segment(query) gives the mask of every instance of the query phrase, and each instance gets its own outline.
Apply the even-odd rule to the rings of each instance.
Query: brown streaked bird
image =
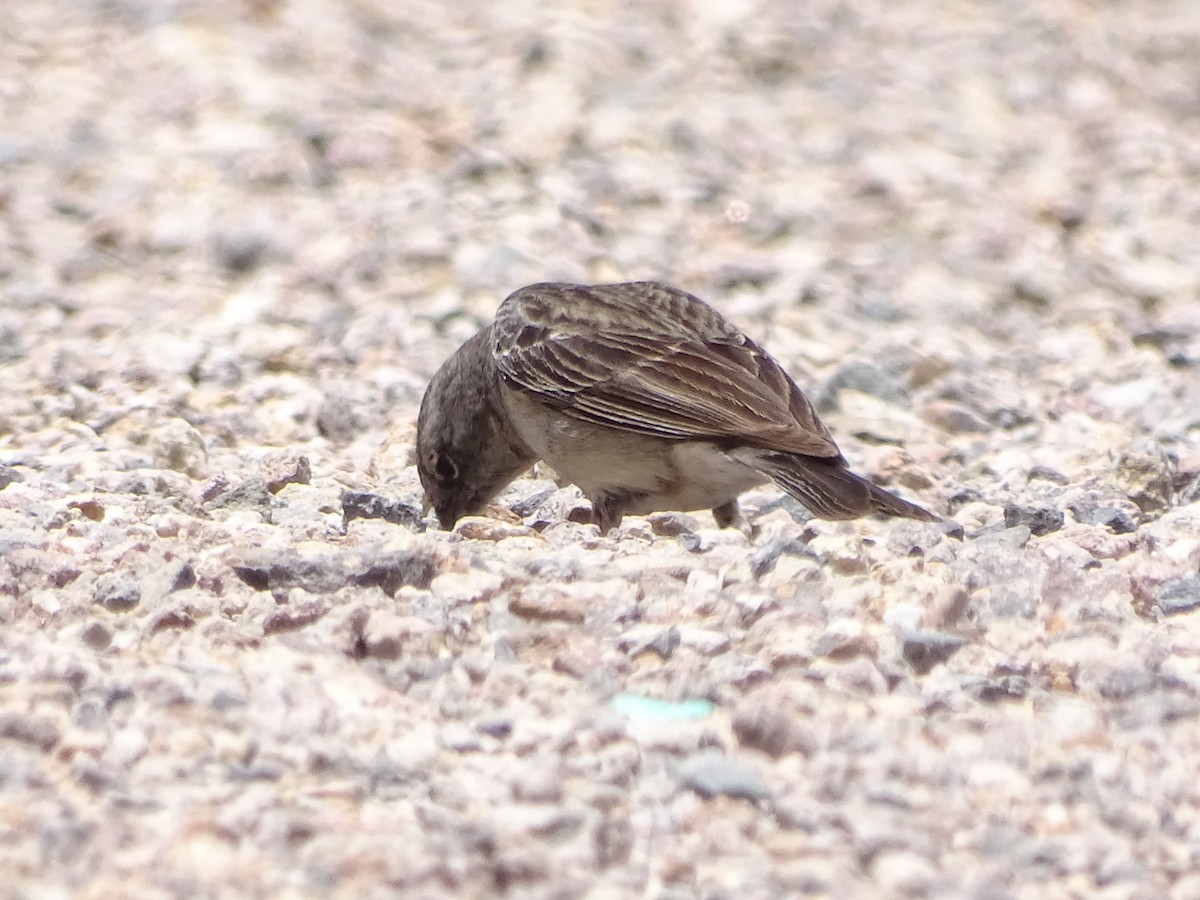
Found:
[[[940,518],[854,474],[810,402],[773,358],[699,298],[659,282],[634,282],[591,286],[542,282],[515,291],[499,306],[494,323],[466,342],[441,366],[424,394],[418,419],[417,460],[421,482],[442,526],[449,529],[461,517],[478,511],[538,459],[544,460],[565,480],[576,484],[591,501],[596,523],[606,532],[627,514],[710,509],[722,527],[738,519],[737,495],[771,479],[819,518],[850,519],[874,513],[937,522]]]

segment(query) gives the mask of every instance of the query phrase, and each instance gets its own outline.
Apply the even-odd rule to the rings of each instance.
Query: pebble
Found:
[[[969,693],[980,701],[991,703],[1002,700],[1023,700],[1031,689],[1029,678],[1025,675],[1013,673],[998,673],[981,678],[969,679],[966,688]]]
[[[756,771],[744,761],[715,750],[703,750],[689,756],[680,763],[677,773],[680,786],[693,790],[702,797],[710,798],[722,795],[752,801],[766,800],[770,795],[769,788]]]
[[[153,635],[161,631],[184,630],[191,628],[196,624],[197,610],[202,607],[190,597],[163,604],[144,624],[146,635]]]
[[[514,799],[522,803],[557,804],[563,800],[563,787],[561,779],[556,771],[553,760],[540,760],[522,769],[513,777],[511,788]]]
[[[61,739],[61,730],[54,720],[46,716],[0,711],[0,737],[34,747],[46,753],[58,745]]]
[[[217,264],[231,274],[244,275],[253,271],[262,265],[273,248],[270,226],[260,222],[247,222],[218,229],[213,236],[212,243],[213,253]]]
[[[831,659],[842,660],[860,656],[874,656],[877,650],[877,643],[871,635],[865,632],[858,623],[847,620],[839,620],[826,629],[817,639],[812,648],[814,655]]]
[[[648,517],[648,521],[654,534],[666,537],[677,537],[687,535],[694,535],[699,526],[698,521],[692,516],[676,513],[656,513]]]
[[[950,434],[960,435],[967,434],[983,434],[992,430],[992,425],[986,420],[973,411],[959,404],[948,401],[937,401],[926,404],[921,411],[922,418],[930,424]]]
[[[853,359],[839,367],[826,381],[818,393],[815,402],[819,412],[826,413],[839,409],[840,403],[840,393],[844,390],[851,390],[878,398],[890,404],[902,405],[907,403],[907,392],[896,380],[869,363]]]
[[[210,511],[248,512],[257,514],[265,523],[270,521],[272,506],[272,499],[265,480],[259,477],[253,477],[238,482],[221,489],[205,501],[205,507]]]
[[[1137,530],[1137,525],[1135,521],[1126,511],[1110,506],[1096,506],[1074,505],[1069,507],[1078,522],[1085,524],[1103,525],[1115,534],[1131,534]]]
[[[502,577],[496,574],[475,570],[464,572],[444,572],[435,576],[431,581],[429,587],[439,602],[450,608],[487,601],[501,590],[503,583]]]
[[[465,727],[456,724],[447,726],[440,731],[438,737],[438,742],[441,747],[459,753],[478,753],[484,749],[479,735]]]
[[[206,477],[209,471],[207,450],[204,438],[190,423],[182,419],[172,419],[153,431],[150,436],[150,445],[154,460],[158,466],[187,474],[191,478],[198,479]]]
[[[260,464],[260,473],[266,484],[267,490],[272,494],[278,494],[281,489],[289,484],[309,484],[311,480],[311,465],[308,457],[296,451],[279,451],[266,456]]]
[[[762,578],[774,569],[782,557],[789,556],[806,559],[819,563],[821,558],[809,545],[799,538],[791,536],[785,536],[761,543],[752,551],[750,559],[751,570],[756,578]]]
[[[1061,529],[1065,521],[1063,513],[1057,510],[1044,507],[1031,507],[1014,504],[1007,504],[1004,508],[1004,523],[1006,528],[1013,528],[1018,526],[1027,527],[1032,535],[1043,536]]]
[[[435,626],[423,619],[411,616],[402,616],[387,610],[374,610],[370,615],[362,634],[363,647],[366,655],[376,659],[389,660],[399,659],[403,653],[428,655],[435,644],[436,632]]]
[[[1155,591],[1155,602],[1165,615],[1176,615],[1190,612],[1200,607],[1200,576],[1186,576],[1167,581],[1159,585]]]
[[[915,630],[904,633],[902,639],[902,652],[905,659],[918,674],[927,674],[934,666],[945,662],[967,643],[966,639],[957,635],[925,630]]]
[[[122,573],[105,573],[97,579],[93,592],[94,602],[99,603],[111,612],[118,613],[128,612],[136,607],[141,601],[141,590],[136,580],[132,576]]]
[[[80,636],[84,643],[93,649],[99,651],[106,649],[112,642],[112,630],[106,624],[96,621],[87,624],[83,629]]]
[[[646,651],[654,652],[664,661],[670,659],[680,644],[681,638],[679,628],[673,625],[664,629],[657,624],[632,628],[623,633],[617,644],[631,656],[635,657]]]
[[[536,534],[532,529],[522,525],[514,525],[480,517],[465,517],[456,524],[455,533],[468,540],[496,542],[516,537],[530,537]]]
[[[365,415],[354,398],[334,396],[324,400],[317,412],[315,425],[320,435],[338,444],[348,444],[368,427]]]
[[[263,618],[262,629],[264,635],[272,635],[304,629],[318,621],[328,612],[328,605],[321,597],[298,590],[288,592],[287,605],[272,610]]]
[[[1144,512],[1151,513],[1162,512],[1169,507],[1174,495],[1174,481],[1177,465],[1169,453],[1159,446],[1147,449],[1136,449],[1125,452],[1116,460],[1115,479],[1131,501]]]
[[[725,633],[708,629],[687,626],[677,629],[678,641],[681,645],[689,648],[705,656],[715,656],[725,653],[730,647],[732,643],[730,636]]]
[[[876,883],[888,896],[899,897],[918,897],[929,896],[939,881],[936,867],[928,860],[917,854],[902,850],[888,850],[876,855],[871,864],[871,871]]]
[[[504,717],[497,716],[481,720],[475,724],[476,729],[482,733],[503,741],[512,734],[513,726],[511,719]]]
[[[412,530],[424,530],[424,518],[418,508],[402,501],[369,492],[344,490],[341,495],[344,529],[353,519],[381,519],[392,524],[403,526]]]
[[[540,621],[558,621],[576,624],[582,624],[586,617],[586,604],[580,598],[568,595],[549,586],[529,585],[519,591],[508,600],[508,611],[523,618]]]
[[[392,549],[386,546],[358,548],[357,553],[306,555],[286,553],[249,560],[235,567],[238,576],[256,589],[276,591],[299,587],[314,593],[331,593],[346,585],[365,587],[379,587],[388,597],[407,586],[423,589],[429,588],[437,568],[433,556],[425,550]]]
[[[759,750],[774,758],[779,758],[795,752],[807,754],[813,750],[814,741],[805,728],[807,715],[785,692],[770,689],[754,692],[741,701],[732,716],[731,727],[740,744],[744,747]]]

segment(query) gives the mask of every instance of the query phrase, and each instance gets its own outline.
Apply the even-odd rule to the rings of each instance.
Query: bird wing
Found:
[[[724,441],[820,457],[841,457],[838,448],[808,400],[781,367],[761,348],[726,322],[717,311],[688,293],[653,281],[591,286],[551,283],[531,285],[510,295],[499,308],[493,328],[493,356],[506,383],[579,420],[671,439]]]

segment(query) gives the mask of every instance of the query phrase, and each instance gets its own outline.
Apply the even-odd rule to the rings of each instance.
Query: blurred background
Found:
[[[1082,360],[1119,385],[1139,379],[1102,362],[1137,341],[1182,366],[1196,361],[1200,148],[1200,8],[1188,0],[1148,4],[916,2],[698,0],[661,4],[490,2],[435,4],[357,0],[64,0],[11,6],[0,25],[0,364],[61,390],[0,407],[0,436],[14,442],[60,413],[94,424],[152,386],[217,441],[284,443],[322,436],[342,441],[414,404],[435,366],[515,288],[534,281],[660,278],[708,298],[759,338],[782,326],[768,344],[808,386],[847,357],[869,359],[885,378],[918,388],[954,370],[938,396],[995,425],[1024,418],[1052,397],[1020,398],[1019,381],[1037,376],[1054,395],[1081,391]],[[1145,384],[1112,401],[1151,429],[1182,424]],[[263,374],[272,377],[256,413],[225,410],[232,392]]]

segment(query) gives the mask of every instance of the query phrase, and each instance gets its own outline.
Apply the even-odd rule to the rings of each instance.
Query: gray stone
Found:
[[[23,477],[18,469],[12,466],[0,464],[0,491],[7,487],[12,483],[22,481]]]
[[[414,530],[424,531],[425,527],[423,516],[418,508],[405,502],[369,492],[345,490],[341,496],[344,528],[353,519],[379,519]]]
[[[1006,528],[1013,528],[1019,526],[1027,527],[1034,536],[1042,536],[1061,529],[1064,523],[1064,516],[1062,512],[1051,508],[1023,506],[1016,504],[1007,504],[1004,509],[1004,521]]]
[[[753,801],[764,800],[770,796],[769,788],[759,775],[743,760],[728,756],[718,750],[703,750],[691,755],[680,764],[677,774],[680,785],[708,798],[721,795]]]
[[[59,743],[61,736],[59,727],[54,720],[46,716],[13,712],[0,711],[0,737],[33,746],[44,752],[49,752]]]
[[[112,612],[121,613],[128,612],[138,605],[141,599],[141,590],[137,580],[127,573],[105,573],[98,578],[93,590],[93,600]]]
[[[94,620],[84,627],[80,634],[82,641],[93,649],[98,651],[106,649],[112,642],[112,631],[110,627],[103,623]]]
[[[1165,615],[1174,615],[1190,612],[1200,606],[1200,576],[1193,575],[1174,579],[1162,583],[1155,590],[1155,602]]]
[[[368,426],[358,407],[357,402],[348,397],[329,397],[321,406],[317,414],[316,425],[319,433],[330,440],[339,443],[348,443],[355,439]]]
[[[870,395],[892,404],[905,405],[908,401],[907,393],[901,384],[893,378],[871,364],[856,359],[842,365],[828,378],[815,398],[818,410],[824,414],[839,409],[839,395],[842,390],[851,390]]]
[[[245,275],[260,267],[267,259],[273,248],[272,233],[264,223],[247,222],[232,226],[219,228],[213,236],[212,247],[214,257],[218,265],[231,274]]]
[[[272,499],[265,480],[259,477],[253,477],[241,481],[221,491],[211,498],[205,501],[206,508],[210,510],[252,511],[261,514],[263,521],[270,521]]]
[[[1137,525],[1133,518],[1125,511],[1113,506],[1101,505],[1090,502],[1077,502],[1072,504],[1068,507],[1078,522],[1085,524],[1105,526],[1117,534],[1133,533],[1137,529]]]
[[[427,589],[436,573],[436,563],[429,551],[411,550],[366,550],[356,554],[333,552],[306,556],[295,552],[271,553],[244,560],[233,565],[233,570],[242,581],[259,591],[285,592],[293,588],[300,588],[315,594],[332,593],[349,584],[365,587],[378,587],[391,597],[404,585]]]
[[[930,630],[913,630],[905,633],[902,637],[902,653],[906,661],[920,674],[926,674],[935,666],[946,661],[956,652],[968,642],[961,636]]]

